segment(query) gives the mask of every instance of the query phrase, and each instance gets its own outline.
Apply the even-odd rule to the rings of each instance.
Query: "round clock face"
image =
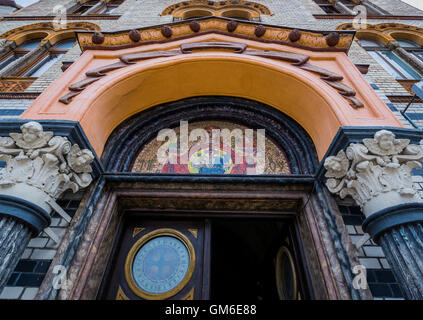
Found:
[[[169,236],[159,236],[150,240],[141,247],[135,256],[132,270],[134,279],[137,285],[142,289],[147,292],[155,294],[159,294],[167,292],[175,288],[185,277],[188,271],[190,263],[190,257],[187,247],[179,239]]]

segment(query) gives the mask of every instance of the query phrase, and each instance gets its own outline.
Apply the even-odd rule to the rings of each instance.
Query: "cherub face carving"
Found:
[[[94,161],[94,156],[90,150],[86,149],[80,150],[79,146],[77,145],[73,145],[67,157],[69,165],[75,172],[79,173],[83,173],[83,172],[87,173],[92,171],[90,164]]]
[[[394,134],[386,130],[380,130],[382,131],[378,131],[375,135],[375,139],[381,149],[386,151],[391,150],[394,146],[394,142],[395,138]]]
[[[10,133],[10,135],[18,147],[25,149],[35,149],[44,147],[53,136],[53,132],[44,132],[42,126],[37,122],[32,121],[24,124],[20,127],[22,133]]]
[[[385,130],[381,130],[376,132],[373,139],[363,139],[364,144],[372,154],[376,155],[385,156],[395,155],[401,153],[405,147],[409,144],[410,140],[406,139],[396,139],[394,134],[392,132]]]
[[[347,174],[349,165],[349,162],[344,151],[341,150],[337,155],[338,156],[332,156],[328,157],[325,161],[324,166],[327,170],[326,177],[341,178]]]
[[[43,129],[41,125],[39,123],[35,122],[28,122],[21,126],[20,128],[22,132],[22,137],[25,142],[30,144],[42,137]]]
[[[94,157],[90,150],[84,149],[79,154],[79,155],[75,160],[75,165],[81,167],[91,163],[94,159]]]

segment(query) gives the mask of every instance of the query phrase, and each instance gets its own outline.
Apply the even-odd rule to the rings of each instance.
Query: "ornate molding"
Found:
[[[394,134],[387,130],[381,130],[375,133],[374,138],[363,139],[363,143],[351,143],[347,149],[339,151],[337,155],[328,157],[325,161],[324,166],[327,171],[325,175],[328,179],[326,185],[330,192],[338,195],[342,198],[350,195],[362,209],[367,218],[377,211],[400,204],[412,202],[423,202],[423,200],[413,186],[412,177],[412,169],[421,168],[423,159],[423,146],[411,144],[409,139],[396,139]]]
[[[56,32],[63,30],[56,30],[53,22],[47,21],[49,22],[42,22],[26,25],[21,26],[8,31],[0,35],[0,38],[6,38],[8,39],[14,36],[16,36],[22,33],[31,32],[45,31]],[[100,26],[90,22],[83,21],[79,22],[74,22],[68,23],[66,29],[71,30],[100,30]]]
[[[33,121],[23,124],[20,128],[22,133],[10,133],[8,137],[0,137],[0,160],[6,161],[6,167],[0,170],[0,194],[20,198],[36,205],[50,213],[53,209],[64,216],[69,221],[69,217],[55,202],[66,190],[70,189],[74,192],[88,187],[92,181],[91,170],[91,164],[94,160],[94,156],[90,150],[86,149],[81,150],[77,144],[72,144],[66,137],[54,136],[53,132],[44,132],[41,124]]]
[[[355,97],[356,93],[354,89],[342,82],[343,76],[330,71],[310,64],[308,61],[310,57],[306,55],[280,51],[248,50],[246,44],[231,42],[206,41],[204,42],[195,42],[181,45],[178,50],[160,51],[147,51],[119,56],[120,62],[107,65],[86,72],[87,78],[72,84],[67,88],[71,91],[58,100],[65,104],[69,104],[75,96],[79,95],[87,86],[95,82],[106,75],[106,74],[115,70],[129,66],[143,60],[164,57],[170,57],[182,54],[190,54],[195,50],[204,50],[225,49],[232,50],[234,53],[260,57],[288,62],[295,66],[307,71],[317,74],[327,84],[335,89],[346,99],[350,101],[350,105],[354,108],[359,108],[364,106],[362,102]]]
[[[366,24],[365,28],[359,29],[356,34],[357,38],[371,38],[380,42],[387,46],[391,42],[396,42],[395,38],[399,36],[399,37],[413,41],[422,45],[423,41],[423,28],[420,27],[393,22],[383,22],[385,23],[373,24]],[[340,25],[335,29],[339,30],[355,30],[353,23],[345,23]]]
[[[343,30],[334,32],[324,31],[303,30],[247,21],[238,21],[234,29],[234,20],[222,17],[205,17],[175,22],[164,25],[159,25],[142,28],[112,32],[103,32],[104,36],[104,41],[100,44],[94,43],[92,38],[94,31],[78,32],[77,36],[82,50],[115,50],[155,43],[162,43],[178,39],[184,39],[192,37],[199,34],[205,34],[214,33],[228,35],[244,39],[248,39],[266,43],[276,43],[316,51],[326,51],[347,52],[349,49],[354,37],[355,31]],[[135,30],[139,33],[140,37],[135,39],[130,37],[130,33],[134,34]],[[164,26],[168,30],[164,33],[161,31]],[[290,33],[295,30],[296,38]],[[257,28],[262,31],[257,34]],[[331,34],[329,41],[327,36]],[[191,27],[195,25],[194,29]]]
[[[258,16],[261,14],[269,15],[273,15],[269,9],[265,6],[256,2],[247,1],[243,0],[231,0],[219,1],[195,0],[189,0],[191,1],[180,2],[172,5],[163,10],[162,15],[172,15],[175,17],[180,17],[180,13],[186,10],[203,9],[210,11],[216,14],[223,9],[248,9],[257,12]]]

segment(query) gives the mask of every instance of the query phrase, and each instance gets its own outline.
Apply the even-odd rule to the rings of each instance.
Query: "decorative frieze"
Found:
[[[130,66],[135,63],[142,60],[165,57],[170,57],[182,54],[191,54],[195,50],[207,50],[224,49],[233,50],[234,53],[254,56],[288,62],[295,66],[307,71],[317,74],[327,84],[338,91],[338,93],[348,100],[353,108],[360,108],[364,106],[362,102],[356,97],[356,91],[341,81],[343,80],[343,76],[320,67],[308,63],[310,57],[306,55],[282,51],[266,50],[247,50],[247,45],[243,43],[214,41],[204,41],[202,42],[195,42],[183,44],[176,50],[162,51],[145,51],[129,54],[119,56],[120,62],[107,65],[86,72],[86,78],[70,85],[68,88],[70,92],[60,98],[59,101],[65,104],[69,104],[75,96],[79,95],[86,87],[102,78],[108,73],[118,69]]]

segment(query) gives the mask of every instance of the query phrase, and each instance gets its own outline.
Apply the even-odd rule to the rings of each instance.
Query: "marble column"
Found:
[[[75,192],[88,186],[92,182],[91,167],[94,157],[90,150],[85,149],[81,150],[77,144],[72,145],[66,137],[54,136],[53,132],[44,132],[42,126],[37,122],[31,121],[20,126],[21,133],[10,133],[10,137],[0,137],[0,160],[6,161],[6,167],[0,170],[0,290],[4,287],[27,245],[31,237],[36,237],[51,223],[50,215],[53,207],[60,214],[60,208],[55,201],[67,190],[71,189]]]
[[[423,299],[423,203],[407,203],[384,209],[368,217],[363,223],[363,230],[371,235],[375,242],[381,246],[391,266],[393,272],[398,282],[407,285],[402,285],[402,289],[408,299],[412,299],[419,300]]]
[[[32,236],[32,231],[25,225],[12,217],[2,216],[4,217],[0,217],[0,281],[0,293],[6,284],[15,268],[27,245]]]
[[[396,139],[392,131],[382,130],[376,133],[373,138],[363,139],[363,144],[357,143],[350,144],[346,151],[342,150],[335,156],[328,157],[325,161],[326,174],[327,180],[326,185],[331,192],[342,197],[351,196],[361,208],[366,218],[363,224],[363,230],[368,233],[383,249],[387,259],[407,299],[423,299],[423,200],[415,188],[412,181],[412,169],[422,168],[423,154],[423,147],[419,145],[412,145],[408,139]]]

